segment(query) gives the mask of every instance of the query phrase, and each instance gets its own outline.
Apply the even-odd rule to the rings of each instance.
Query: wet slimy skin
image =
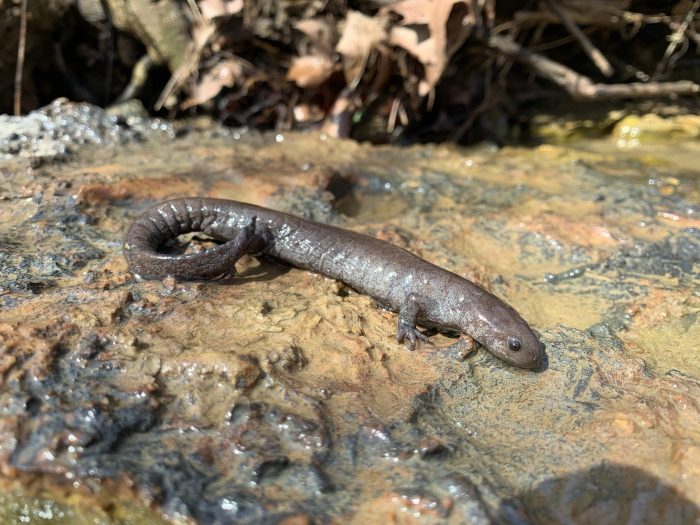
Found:
[[[309,270],[341,281],[378,301],[381,305],[399,313],[397,339],[413,350],[417,340],[429,341],[416,327],[419,319],[447,329],[457,330],[473,338],[497,357],[517,367],[534,368],[539,367],[543,354],[542,345],[534,332],[514,309],[475,283],[434,265],[395,245],[363,234],[318,223],[273,210],[229,200],[206,198],[184,198],[167,201],[148,210],[131,225],[124,239],[124,254],[131,271],[141,278],[160,278],[170,275],[183,279],[215,278],[233,272],[235,262],[246,253],[262,253],[299,268]],[[163,254],[158,251],[164,242],[181,234],[200,231],[224,243],[202,253],[178,255]]]

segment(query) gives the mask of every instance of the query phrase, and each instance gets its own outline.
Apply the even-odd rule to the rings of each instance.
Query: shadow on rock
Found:
[[[700,508],[677,491],[649,473],[633,467],[603,463],[588,470],[575,472],[569,475],[546,480],[519,497],[527,508],[528,516],[533,524],[627,525],[666,524],[688,525],[700,523]]]

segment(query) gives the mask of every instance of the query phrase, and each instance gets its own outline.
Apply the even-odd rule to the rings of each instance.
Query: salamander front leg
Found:
[[[476,350],[477,343],[472,337],[467,334],[461,334],[457,341],[446,348],[447,352],[455,355],[458,360],[463,361],[472,353]]]
[[[399,316],[397,334],[396,338],[399,343],[405,342],[409,350],[414,350],[416,345],[416,340],[420,340],[429,344],[429,339],[422,333],[418,330],[416,326],[420,308],[417,296],[413,293],[410,293],[407,298],[404,304],[400,309]]]

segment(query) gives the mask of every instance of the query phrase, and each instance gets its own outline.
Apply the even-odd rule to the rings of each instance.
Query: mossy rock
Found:
[[[694,115],[682,115],[666,118],[653,114],[646,114],[641,116],[635,115],[626,116],[617,123],[613,130],[613,136],[620,146],[633,147],[643,143],[655,142],[660,143],[672,141],[679,139],[689,139],[700,138],[700,116]]]

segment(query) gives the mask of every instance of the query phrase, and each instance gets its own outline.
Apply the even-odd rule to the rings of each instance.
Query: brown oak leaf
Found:
[[[424,96],[433,89],[442,75],[450,57],[467,38],[475,24],[475,18],[468,2],[461,0],[403,0],[384,8],[383,13],[393,12],[403,17],[399,24],[391,28],[388,42],[404,49],[414,56],[424,65],[425,77],[419,86],[419,93]]]

